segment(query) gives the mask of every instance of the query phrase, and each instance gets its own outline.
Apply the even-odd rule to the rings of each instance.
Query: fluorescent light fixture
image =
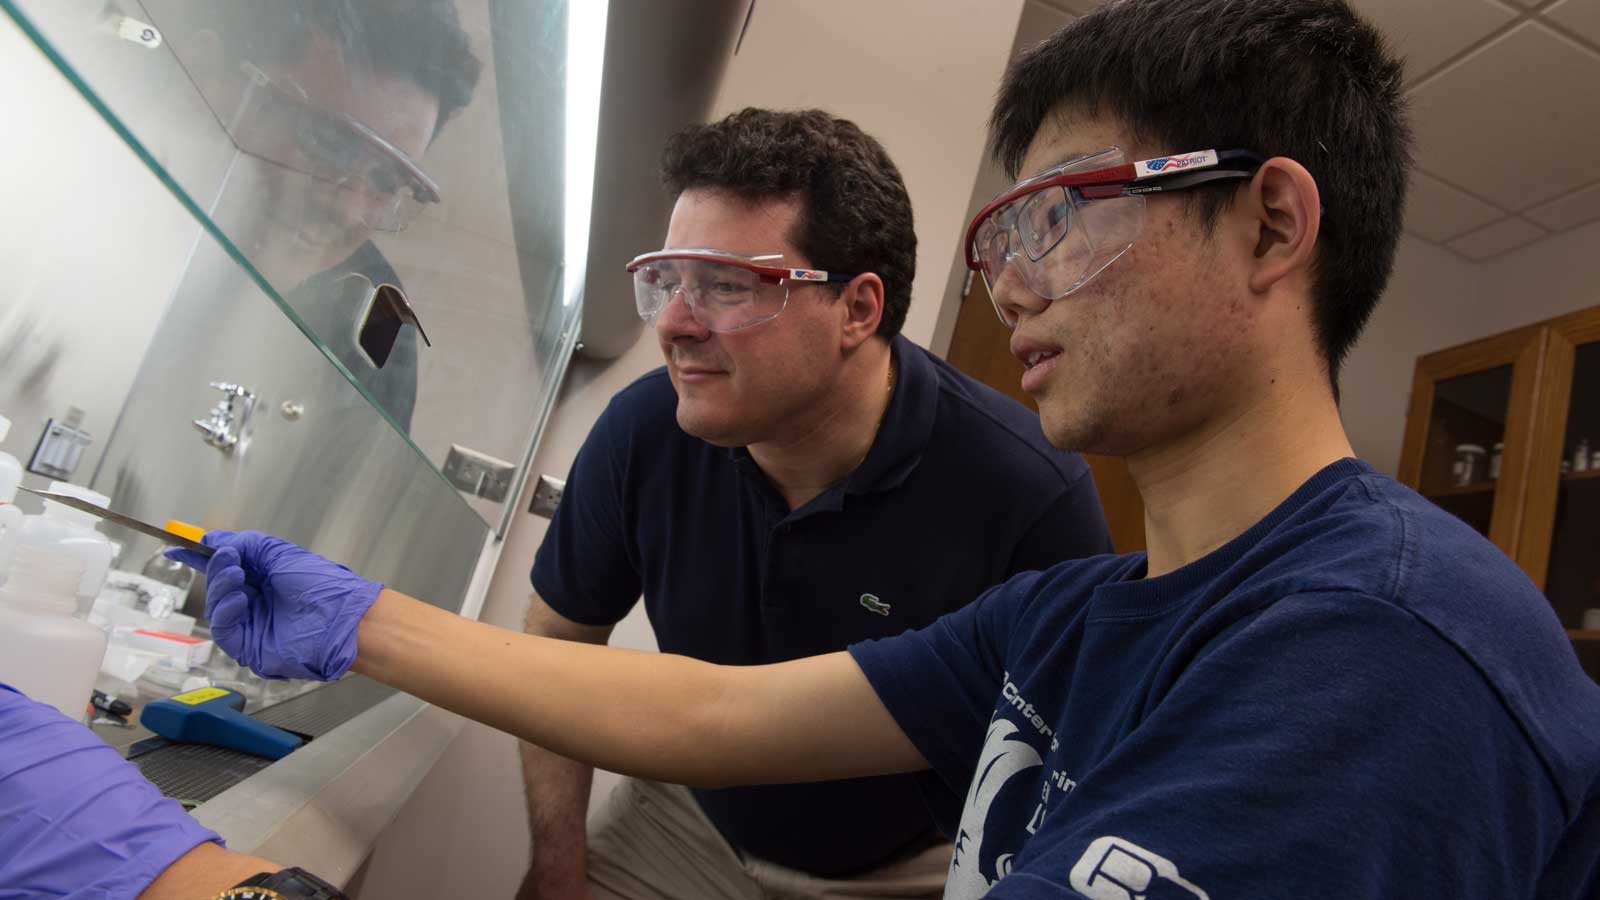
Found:
[[[582,296],[591,218],[599,110],[608,5],[607,0],[568,0],[565,126],[564,243],[563,305],[571,308]]]

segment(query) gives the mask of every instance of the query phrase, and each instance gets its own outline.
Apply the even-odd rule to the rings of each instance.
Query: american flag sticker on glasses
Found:
[[[1136,178],[1141,178],[1156,174],[1209,166],[1218,164],[1218,158],[1214,149],[1192,153],[1156,158],[1135,163]]]

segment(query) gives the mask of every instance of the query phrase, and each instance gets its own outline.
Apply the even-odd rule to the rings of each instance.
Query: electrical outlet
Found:
[[[561,500],[564,490],[564,480],[547,475],[541,474],[536,485],[529,511],[534,514],[548,518],[552,518]]]
[[[75,407],[70,407],[64,420],[49,419],[27,465],[28,472],[59,480],[70,480],[78,465],[83,451],[92,441],[91,435],[79,427],[84,419],[83,411]]]
[[[503,502],[508,495],[515,468],[513,464],[474,450],[452,444],[443,468],[444,475],[451,484],[464,492],[496,502]]]

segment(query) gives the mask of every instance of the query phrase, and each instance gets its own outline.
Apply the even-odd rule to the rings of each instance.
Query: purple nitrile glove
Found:
[[[384,586],[361,577],[349,569],[282,539],[252,531],[241,532],[211,531],[202,540],[217,551],[208,561],[195,552],[176,548],[167,550],[167,556],[207,573],[206,610],[214,642],[230,656],[263,677],[334,680],[342,676],[355,662],[357,626]]]
[[[89,729],[49,707],[0,684],[0,896],[134,898],[175,861],[201,843],[222,840],[190,816],[179,803],[164,796],[139,770]]]

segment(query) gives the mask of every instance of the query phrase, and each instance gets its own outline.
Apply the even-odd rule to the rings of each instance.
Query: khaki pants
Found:
[[[844,879],[827,879],[746,856],[731,846],[708,820],[687,788],[625,778],[589,822],[589,880],[596,900],[798,900],[802,897],[835,900],[883,898],[941,898],[952,850],[947,842],[875,870]]]

